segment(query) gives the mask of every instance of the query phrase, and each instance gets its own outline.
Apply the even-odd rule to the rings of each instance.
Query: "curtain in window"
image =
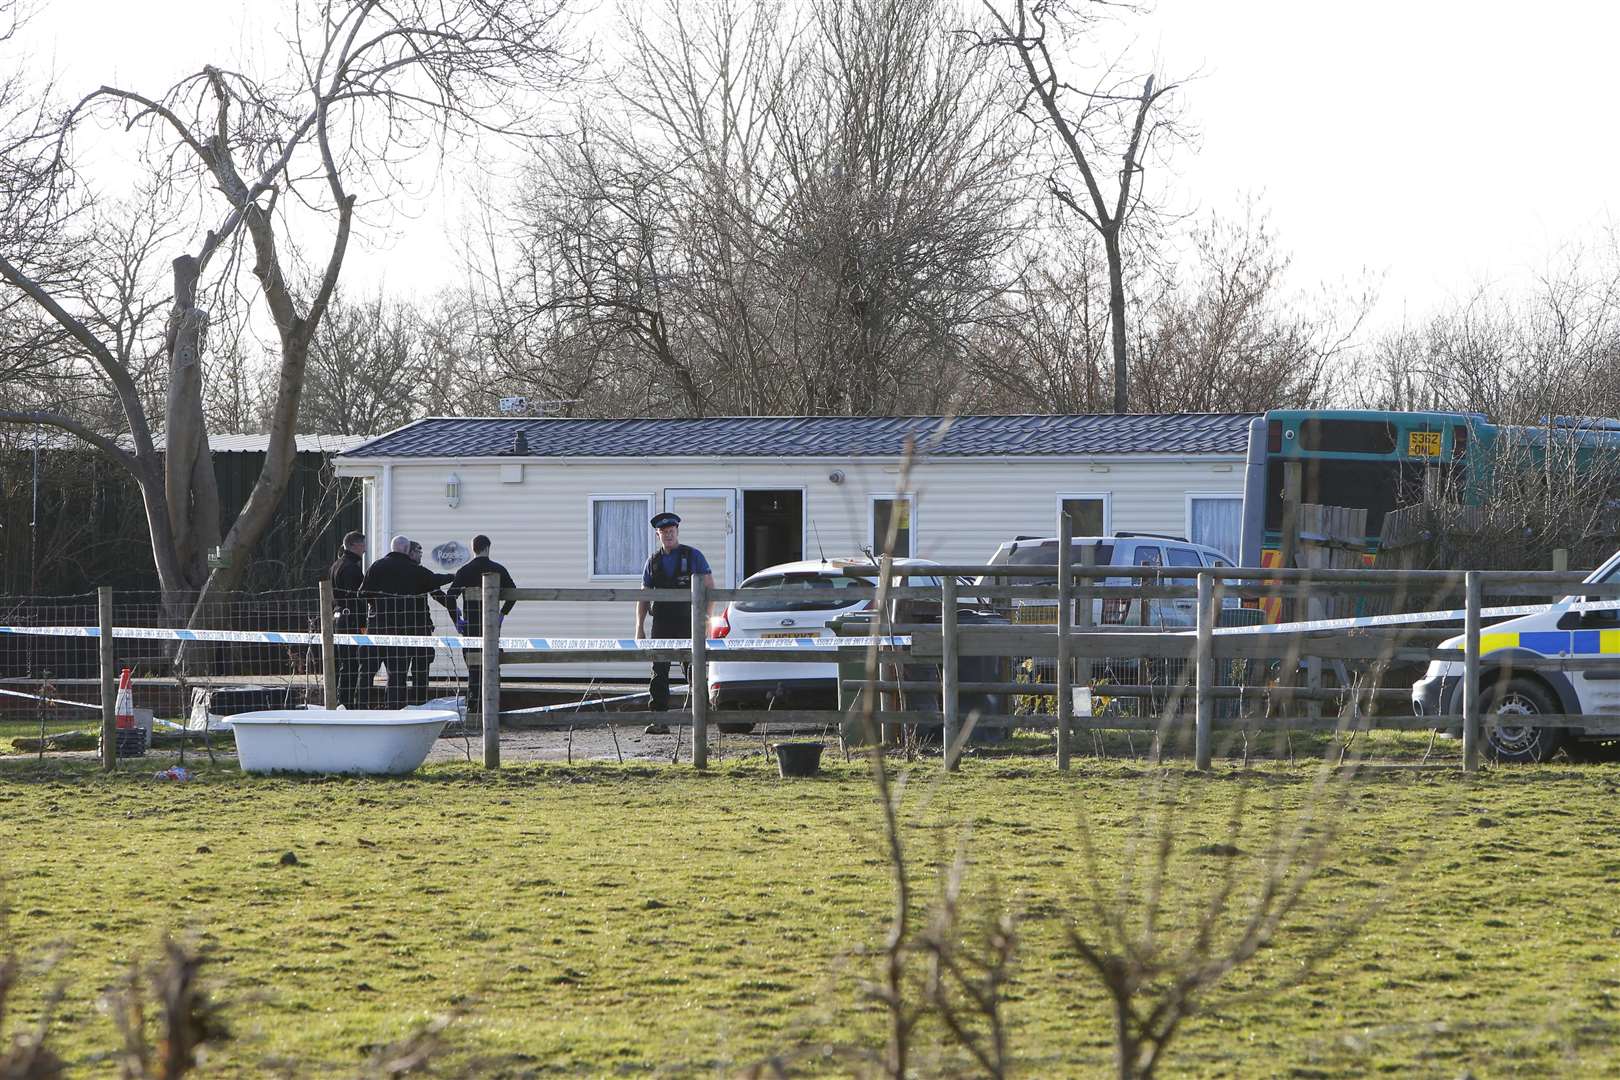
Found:
[[[1240,542],[1242,511],[1242,499],[1238,497],[1196,497],[1191,500],[1190,540],[1215,548],[1237,564]]]
[[[643,499],[603,500],[592,502],[592,535],[593,539],[592,572],[593,576],[641,576],[650,546],[649,503]]]

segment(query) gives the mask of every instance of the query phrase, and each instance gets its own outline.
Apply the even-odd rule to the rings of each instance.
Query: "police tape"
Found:
[[[72,706],[99,711],[102,707],[97,704],[81,702],[69,699],[58,698],[12,690],[0,689],[0,696],[28,699],[48,704]]]
[[[1346,630],[1464,620],[1466,613],[1462,608],[1420,612],[1214,628],[1214,635],[1235,636]],[[707,652],[718,654],[736,650],[835,653],[848,649],[907,648],[913,643],[909,634],[868,637],[708,638]],[[233,644],[264,644],[288,646],[320,645],[322,639],[319,633],[299,632],[114,627],[114,638]],[[690,649],[690,638],[599,638],[501,637],[498,645],[503,651],[622,652]],[[482,649],[482,636],[399,635],[335,633],[332,638],[337,645],[392,648],[430,648],[448,651]],[[91,626],[0,626],[0,635],[98,638],[101,629]],[[1481,619],[1500,619],[1543,613],[1558,605],[1534,604],[1483,608]],[[1561,606],[1564,611],[1620,611],[1620,600],[1578,602]],[[1168,630],[1175,635],[1191,635],[1194,629]]]
[[[264,644],[288,646],[320,645],[322,638],[319,633],[138,627],[113,627],[113,638],[232,644]],[[912,640],[907,634],[875,637],[709,639],[705,645],[710,653],[745,650],[836,652],[875,645],[884,648],[908,647]],[[503,651],[628,652],[651,649],[690,649],[691,638],[587,638],[501,637],[498,645]],[[332,636],[337,645],[454,650],[482,649],[484,638],[471,636],[394,635],[337,633]],[[0,626],[0,635],[100,638],[100,628],[85,626]]]
[[[1374,616],[1350,617],[1247,626],[1214,628],[1213,634],[1223,636],[1259,635],[1410,625],[1463,620],[1467,617],[1464,609],[1443,610]],[[1480,615],[1482,619],[1510,618],[1547,612],[1555,605],[1534,604],[1482,608]],[[1567,605],[1564,610],[1581,612],[1620,610],[1620,600],[1605,601],[1585,601]],[[1195,634],[1196,630],[1180,630],[1178,634]]]

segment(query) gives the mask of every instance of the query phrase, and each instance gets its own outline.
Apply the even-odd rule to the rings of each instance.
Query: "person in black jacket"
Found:
[[[505,566],[488,558],[492,539],[481,534],[473,537],[470,544],[475,557],[458,569],[447,593],[448,606],[456,622],[458,631],[464,635],[481,636],[483,632],[481,591],[483,575],[493,573],[499,575],[502,590],[516,589],[515,582]],[[482,680],[469,675],[467,701],[469,715],[479,707]],[[503,619],[515,606],[515,600],[507,600],[502,605],[500,614]],[[463,650],[465,658],[472,650]],[[473,667],[468,664],[469,674]]]
[[[329,570],[334,596],[334,630],[339,633],[365,633],[367,624],[367,612],[362,593],[365,576],[362,561],[367,546],[364,533],[352,531],[344,535],[342,551]],[[337,645],[336,650],[339,702],[346,708],[364,708],[370,705],[371,682],[379,663],[375,649],[354,645]]]
[[[452,575],[434,573],[410,558],[413,541],[403,534],[392,538],[389,553],[372,564],[365,574],[362,589],[372,605],[369,634],[432,634],[432,619],[428,604],[428,596],[453,580]],[[413,658],[412,647],[385,647],[380,650],[383,664],[388,667],[388,708],[398,709],[408,702],[407,673]],[[425,701],[426,668],[424,664],[420,691]]]

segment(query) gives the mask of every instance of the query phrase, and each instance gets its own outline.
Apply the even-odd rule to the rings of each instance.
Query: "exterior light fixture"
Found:
[[[455,473],[451,473],[446,480],[445,489],[445,495],[448,506],[453,509],[459,506],[461,499],[461,486],[459,476]]]

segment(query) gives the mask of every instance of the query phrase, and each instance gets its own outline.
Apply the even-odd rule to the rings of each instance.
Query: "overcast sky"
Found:
[[[1189,116],[1201,137],[1175,159],[1175,197],[1185,208],[1232,211],[1252,192],[1294,260],[1297,287],[1380,275],[1379,324],[1418,315],[1482,282],[1519,287],[1572,246],[1596,241],[1613,214],[1617,168],[1611,55],[1620,36],[1620,4],[1551,0],[1535,5],[1484,0],[1366,0],[1354,5],[1280,0],[1160,0],[1155,12],[1131,25],[1138,51],[1156,55],[1167,74],[1201,73],[1186,89]],[[102,0],[50,0],[29,31],[36,63],[58,69],[65,93],[112,81],[155,92],[181,73],[254,50],[279,18],[271,6],[178,0],[125,4]],[[447,240],[458,192],[441,184],[402,238],[350,268],[397,289],[427,292],[455,278]]]

